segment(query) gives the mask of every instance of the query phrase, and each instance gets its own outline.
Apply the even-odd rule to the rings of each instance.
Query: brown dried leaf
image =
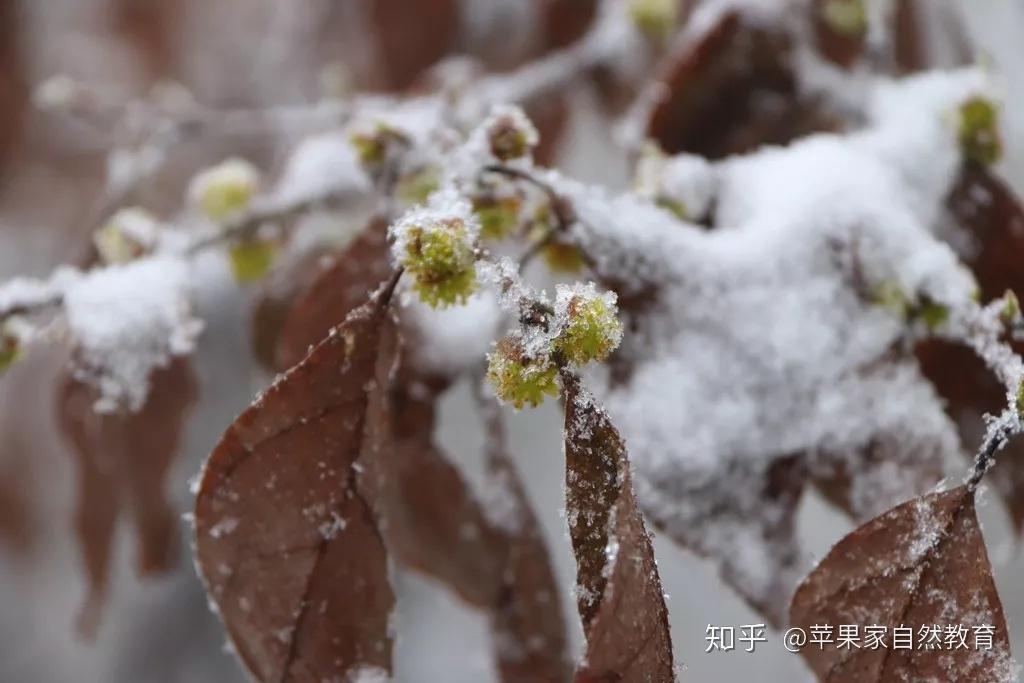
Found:
[[[299,681],[344,680],[364,666],[391,671],[391,644],[388,623],[394,597],[388,581],[386,553],[371,506],[356,473],[362,455],[369,396],[382,391],[377,382],[379,367],[394,364],[394,346],[381,343],[389,338],[388,290],[351,314],[297,366],[283,375],[230,426],[206,464],[196,502],[196,555],[199,568],[237,652],[257,681]]]
[[[862,55],[866,45],[867,31],[853,32],[846,32],[838,30],[826,20],[825,9],[831,0],[815,0],[812,11],[814,15],[813,21],[816,41],[819,52],[825,57],[840,67],[847,69],[851,68]]]
[[[917,0],[897,0],[894,12],[892,36],[893,44],[893,61],[897,73],[907,74],[924,70],[928,67],[928,57],[926,53],[925,40],[922,29],[922,21],[921,12]]]
[[[552,683],[568,680],[570,675],[566,653],[566,626],[558,597],[559,588],[538,521],[507,449],[503,422],[497,404],[485,399],[484,408],[489,437],[487,459],[488,485],[492,492],[491,498],[500,501],[502,522],[498,527],[506,545],[499,593],[492,620],[498,670],[502,683]]]
[[[386,88],[394,90],[402,90],[412,85],[420,74],[447,54],[457,40],[460,23],[458,0],[419,0],[413,3],[406,0],[373,0],[370,10],[373,36],[376,40],[377,65]]]
[[[1000,296],[1008,289],[1024,294],[1024,277],[1020,267],[1024,254],[1024,207],[1008,186],[981,165],[968,163],[962,167],[956,184],[947,200],[947,205],[954,218],[974,239],[978,249],[966,258],[966,263],[976,275],[982,299],[987,301]],[[971,349],[938,339],[919,343],[914,350],[922,370],[945,400],[947,411],[959,427],[962,443],[977,443],[984,431],[983,414],[996,414],[1005,404],[1005,388]],[[993,477],[992,484],[1000,493],[1006,502],[1018,532],[1024,531],[1024,443],[1015,439],[1008,444],[999,476]],[[1024,352],[1024,344],[1007,340],[1019,354]]]
[[[163,572],[173,567],[178,537],[178,515],[166,498],[165,479],[179,448],[183,427],[197,394],[196,381],[187,359],[175,359],[165,368],[155,370],[151,377],[151,391],[143,408],[136,414],[97,414],[93,407],[98,397],[95,389],[70,377],[66,378],[59,392],[57,409],[60,427],[77,455],[79,486],[75,510],[75,528],[82,550],[89,591],[78,618],[79,631],[89,638],[95,633],[106,594],[114,529],[119,516],[126,515],[135,526],[139,544],[138,571],[141,575]]]
[[[387,223],[384,218],[374,217],[364,231],[336,257],[333,264],[319,271],[311,286],[295,300],[281,331],[276,355],[277,367],[282,370],[298,364],[313,346],[317,344],[354,309],[365,301],[368,293],[387,277],[391,269],[387,235]]]
[[[415,398],[398,388],[390,398],[373,407],[374,455],[368,462],[374,501],[388,547],[404,565],[438,579],[470,604],[488,609],[497,601],[504,550],[503,540],[490,526],[483,511],[459,473],[433,442],[435,396],[425,391]]]
[[[488,464],[490,488],[499,488],[497,505],[515,518],[515,529],[498,523],[481,506],[461,476],[433,441],[436,398],[450,383],[446,378],[418,376],[404,364],[392,389],[389,402],[374,402],[369,419],[373,424],[374,457],[369,458],[369,480],[388,547],[399,561],[444,583],[467,602],[490,612],[499,673],[503,683],[556,683],[568,679],[565,626],[557,596],[558,590],[547,550],[514,468],[503,449],[503,435],[492,429]]]
[[[973,492],[962,486],[949,491],[930,494],[905,503],[864,524],[839,542],[796,591],[790,608],[790,624],[808,631],[812,625],[831,624],[884,625],[891,635],[893,627],[913,626],[915,645],[919,628],[933,625],[994,626],[993,649],[925,649],[806,647],[801,652],[820,680],[829,682],[893,683],[911,680],[967,680],[977,683],[1009,681],[1013,678],[1006,625],[975,511]]]
[[[750,151],[764,144],[783,144],[811,132],[836,129],[839,124],[823,110],[818,102],[802,100],[799,96],[792,64],[792,38],[787,34],[743,21],[739,13],[729,12],[695,44],[686,43],[669,53],[656,81],[664,86],[668,94],[653,110],[647,126],[647,134],[669,153],[688,152],[714,158]]]
[[[566,393],[565,442],[566,460],[566,507],[571,541],[576,555],[578,607],[587,641],[586,654],[577,680],[612,680],[624,682],[675,681],[667,611],[651,543],[633,493],[628,460],[623,441],[603,409],[598,406],[574,376],[562,374]]]
[[[290,365],[285,365],[277,360],[281,337],[286,322],[299,296],[307,291],[326,269],[336,262],[337,255],[326,249],[313,249],[270,273],[262,286],[252,313],[252,346],[255,357],[262,367],[269,371],[278,371],[296,364],[298,359]],[[383,274],[377,281],[383,279]]]

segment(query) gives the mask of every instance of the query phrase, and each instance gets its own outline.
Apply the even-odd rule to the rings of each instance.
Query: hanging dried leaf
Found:
[[[387,241],[387,221],[381,217],[374,217],[364,231],[337,256],[331,265],[321,268],[310,286],[295,299],[280,333],[276,356],[277,368],[281,370],[294,366],[304,358],[311,348],[323,340],[330,330],[346,318],[390,272],[390,253]]]
[[[978,280],[982,300],[990,300],[1002,295],[1008,289],[1024,293],[1024,279],[1020,266],[1024,253],[1024,209],[1010,188],[985,167],[974,163],[966,163],[961,169],[956,183],[946,203],[953,217],[974,239],[977,249],[964,260]],[[996,414],[1005,404],[1005,388],[971,349],[947,341],[932,339],[918,344],[915,351],[922,370],[945,400],[947,411],[959,427],[962,443],[977,443],[984,432],[983,414]],[[1016,439],[1007,445],[1000,474],[992,479],[992,484],[1006,502],[1018,532],[1024,531],[1024,443]],[[1024,344],[1007,339],[1017,353],[1024,353]]]
[[[559,588],[540,527],[515,466],[508,454],[504,427],[498,406],[489,396],[483,399],[488,437],[487,459],[489,516],[506,543],[499,593],[492,620],[492,629],[498,669],[502,683],[553,683],[570,679],[566,652],[566,628],[559,598]]]
[[[907,74],[925,70],[928,65],[928,58],[925,47],[925,37],[922,31],[922,22],[920,9],[917,0],[896,0],[891,34],[893,42],[893,59],[896,71],[901,74]]]
[[[196,504],[196,555],[199,568],[237,652],[257,681],[303,681],[344,680],[364,666],[391,670],[391,639],[388,624],[394,598],[388,579],[386,553],[369,500],[356,474],[362,455],[369,397],[383,390],[377,385],[378,367],[394,364],[394,346],[381,343],[391,338],[388,304],[396,279],[385,292],[352,313],[297,366],[282,376],[230,426],[205,465]]]
[[[492,428],[486,508],[482,507],[461,476],[433,441],[436,400],[450,382],[446,378],[418,376],[405,362],[392,389],[389,402],[374,401],[368,418],[375,447],[367,475],[387,543],[397,560],[442,582],[466,601],[490,613],[498,668],[503,683],[554,682],[567,680],[565,630],[553,570],[537,524],[510,461],[502,450],[503,436]]]
[[[669,93],[655,108],[648,122],[647,134],[669,153],[688,152],[714,158],[750,151],[764,144],[783,144],[811,132],[836,129],[839,123],[825,113],[818,102],[804,101],[797,91],[791,56],[791,39],[787,34],[743,21],[739,13],[729,12],[695,44],[682,44],[681,49],[669,53],[657,79]]]
[[[420,0],[414,3],[403,0],[374,0],[370,9],[373,34],[377,44],[376,54],[382,79],[386,89],[402,90],[412,85],[419,75],[447,54],[457,40],[460,22],[459,3],[455,0]]]
[[[324,271],[336,262],[337,255],[325,249],[313,249],[300,257],[292,260],[271,272],[262,286],[252,313],[252,344],[255,357],[262,367],[269,371],[276,371],[289,367],[278,362],[277,355],[284,326],[297,298],[309,289]],[[383,279],[383,274],[377,281]]]
[[[488,609],[497,601],[504,551],[502,539],[490,526],[482,509],[457,470],[441,453],[433,441],[435,394],[421,385],[414,395],[399,388],[371,408],[374,454],[368,463],[368,482],[388,546],[400,562],[439,580],[472,605]]]
[[[107,591],[114,529],[119,516],[126,515],[136,528],[139,545],[138,572],[143,575],[165,571],[173,567],[178,537],[178,514],[166,498],[165,479],[179,448],[183,427],[197,394],[196,381],[187,360],[179,358],[152,373],[150,393],[143,408],[136,414],[97,414],[94,409],[98,394],[94,388],[68,376],[59,392],[57,409],[60,428],[74,449],[77,459],[79,484],[75,510],[75,528],[82,550],[89,590],[78,619],[78,629],[87,637],[94,635]]]
[[[902,504],[861,526],[838,543],[798,589],[791,604],[790,622],[808,632],[813,625],[831,624],[882,625],[892,634],[894,628],[913,628],[913,649],[894,648],[887,636],[885,648],[837,648],[834,643],[822,647],[806,646],[801,652],[821,681],[869,683],[929,680],[963,680],[1004,683],[1014,678],[1005,620],[976,516],[973,492],[962,486],[946,492],[933,493]],[[967,628],[968,648],[917,647],[921,627],[959,625]],[[974,648],[972,628],[994,626],[991,649]]]
[[[570,536],[577,561],[577,601],[587,643],[586,654],[579,674],[580,680],[610,680],[631,682],[675,680],[666,606],[651,543],[633,493],[628,460],[623,441],[606,414],[572,375],[562,374],[566,393],[565,441],[566,461],[566,505]]]

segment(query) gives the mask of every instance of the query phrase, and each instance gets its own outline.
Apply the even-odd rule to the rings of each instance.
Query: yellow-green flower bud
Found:
[[[829,29],[840,35],[851,37],[859,37],[866,33],[868,26],[868,19],[864,0],[825,0],[820,6],[821,19]]]
[[[273,242],[257,238],[241,241],[231,246],[229,250],[229,261],[236,281],[243,284],[254,282],[263,278],[270,270],[275,260],[277,248]]]
[[[623,327],[617,316],[616,296],[613,292],[598,293],[593,283],[571,286],[559,285],[556,291],[555,313],[556,323],[561,326],[554,340],[554,349],[568,363],[581,366],[593,361],[603,361],[617,348],[622,339]]]
[[[93,241],[100,259],[107,265],[127,263],[152,252],[158,240],[158,226],[156,220],[142,209],[128,208],[119,211],[102,227],[93,236]]]
[[[412,206],[426,202],[430,195],[439,188],[441,177],[440,169],[436,166],[430,165],[402,175],[397,181],[394,191],[395,198],[407,206]]]
[[[990,99],[980,96],[975,96],[964,101],[959,108],[958,138],[961,151],[966,158],[981,164],[989,165],[998,161],[1002,153],[1002,146],[999,133],[998,110]]]
[[[1000,315],[1006,324],[1015,325],[1019,323],[1021,319],[1021,310],[1019,300],[1013,291],[1008,289],[1003,296],[1004,305]]]
[[[15,362],[19,359],[22,354],[22,347],[21,336],[15,333],[11,319],[7,319],[0,327],[0,374],[4,373]]]
[[[412,288],[424,302],[436,308],[464,302],[477,288],[473,232],[463,219],[455,216],[441,219],[432,218],[426,213],[405,219],[393,230],[396,235],[395,252],[399,262],[414,279]]]
[[[355,150],[357,158],[362,166],[368,170],[377,170],[382,166],[397,148],[406,147],[410,144],[409,138],[402,132],[382,122],[377,122],[371,130],[355,130],[349,136],[349,140]]]
[[[586,264],[582,251],[574,245],[558,242],[553,242],[544,246],[541,253],[545,263],[553,273],[571,275],[580,273],[584,268]]]
[[[513,404],[517,410],[527,405],[535,407],[542,403],[546,395],[557,396],[559,392],[558,381],[558,369],[548,357],[538,358],[531,358],[524,355],[521,342],[513,338],[507,338],[497,343],[492,353],[488,354],[487,377],[499,400]]]
[[[628,5],[630,16],[639,30],[652,39],[662,40],[671,35],[679,20],[679,0],[630,0]]]
[[[473,199],[473,209],[481,225],[481,239],[499,241],[511,235],[520,224],[520,212],[522,205],[522,199],[516,195],[498,197],[491,194],[486,194]]]
[[[222,223],[238,216],[247,210],[256,191],[259,177],[258,171],[252,164],[240,159],[231,159],[200,173],[193,180],[190,186],[189,195],[193,204],[204,216],[215,222]]]

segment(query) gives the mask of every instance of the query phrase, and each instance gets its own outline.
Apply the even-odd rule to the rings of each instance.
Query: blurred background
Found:
[[[211,110],[290,107],[358,91],[402,91],[419,87],[429,66],[468,53],[483,70],[509,70],[578,39],[593,19],[597,3],[589,0],[215,0],[0,0],[0,278],[46,274],[57,264],[82,262],[95,226],[115,206],[135,203],[162,215],[174,215],[193,171],[229,156],[241,156],[272,172],[281,167],[289,151],[316,126],[268,125],[227,127],[173,142],[159,173],[141,187],[117,188],[108,180],[124,163],[140,163],[130,108],[106,106],[147,97],[188,98]],[[66,359],[65,350],[35,349],[0,381],[0,683],[227,683],[244,680],[191,563],[188,522],[181,521],[177,570],[158,576],[136,578],[135,541],[127,524],[117,527],[107,604],[91,642],[76,631],[75,620],[88,589],[73,524],[77,481],[76,457],[56,426],[54,388]],[[249,348],[254,290],[235,286],[222,258],[203,259],[209,285],[198,302],[208,323],[195,362],[201,390],[181,450],[167,478],[168,495],[180,515],[192,508],[189,482],[229,422],[270,379],[244,350]],[[802,680],[811,678],[798,656],[786,653],[776,632],[753,653],[704,654],[706,625],[749,625],[763,621],[717,579],[714,568],[664,539],[655,542],[669,607],[677,658],[688,681]],[[393,577],[398,595],[396,680],[483,683],[494,679],[484,617],[462,606],[446,588],[397,568]],[[1006,95],[1003,177],[1024,192],[1024,4],[1018,0],[929,1],[921,4],[960,16],[973,52],[1003,78]],[[543,526],[562,586],[566,615],[575,615],[571,591],[574,568],[563,520],[561,417],[556,403],[509,417],[514,453]],[[630,181],[630,165],[610,132],[622,110],[602,104],[592,80],[565,89],[545,131],[551,132],[550,163],[582,179],[621,188]],[[1024,558],[1002,504],[988,494],[980,512],[1018,656],[1024,651]],[[481,476],[481,435],[468,386],[458,386],[443,403],[441,440],[470,479]],[[70,118],[40,111],[32,99],[40,83],[64,75],[100,94],[87,114]],[[800,509],[800,532],[817,558],[852,527],[850,522],[810,492]],[[580,629],[573,625],[574,652],[579,652]],[[774,0],[748,0],[741,5],[768,5]],[[940,65],[944,45],[933,45]]]

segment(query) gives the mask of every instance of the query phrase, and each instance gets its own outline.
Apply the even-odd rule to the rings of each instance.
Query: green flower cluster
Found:
[[[462,219],[453,217],[448,219],[417,222],[403,227],[401,238],[396,245],[399,262],[414,279],[412,287],[422,301],[435,308],[448,306],[464,302],[477,289],[476,260],[472,232]]]
[[[990,99],[980,96],[975,96],[964,101],[959,108],[958,140],[962,152],[967,159],[988,166],[998,161],[1002,154],[1002,145],[999,133],[998,110]]]
[[[499,342],[488,356],[487,377],[499,399],[511,403],[518,409],[528,405],[534,407],[540,404],[546,395],[558,395],[558,376],[560,367],[581,367],[591,362],[605,360],[620,343],[622,336],[622,324],[618,319],[614,293],[599,294],[593,284],[570,287],[559,285],[552,325],[555,332],[546,338],[540,331],[530,346],[542,346],[538,351],[527,352],[521,335],[513,335]]]
[[[540,358],[532,358],[524,353],[521,341],[513,336],[499,341],[492,353],[488,355],[487,378],[499,399],[512,404],[517,409],[521,409],[527,405],[535,407],[542,403],[545,396],[557,396],[559,392],[558,383],[558,368],[548,357]]]

